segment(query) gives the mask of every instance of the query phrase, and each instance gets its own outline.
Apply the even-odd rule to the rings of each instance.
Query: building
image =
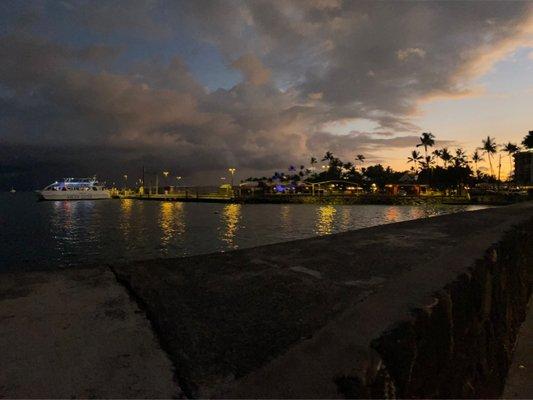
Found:
[[[402,184],[389,184],[385,185],[385,190],[388,195],[397,196],[397,195],[402,196],[418,196],[425,195],[429,193],[429,185],[421,184],[417,184],[406,183]]]
[[[533,186],[533,148],[528,150],[519,152],[514,155],[515,173],[515,179],[516,183],[522,185]]]
[[[308,184],[311,188],[311,194],[326,195],[357,195],[363,193],[363,188],[356,183],[344,180],[326,180],[328,181],[314,182],[308,182]]]

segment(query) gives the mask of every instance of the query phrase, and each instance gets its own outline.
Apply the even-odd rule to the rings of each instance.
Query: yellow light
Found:
[[[327,235],[333,233],[334,216],[335,218],[336,209],[329,205],[327,206],[321,206],[317,211],[317,217],[315,231],[318,235]]]
[[[236,169],[234,168],[228,168],[228,171],[233,175],[235,173]]]
[[[225,225],[226,230],[221,233],[221,238],[230,248],[234,248],[237,246],[234,242],[235,237],[238,227],[240,218],[241,210],[241,204],[227,204],[223,210],[222,217],[222,221]]]
[[[160,202],[160,213],[159,224],[161,231],[161,242],[165,250],[170,241],[177,235],[182,236],[185,231],[185,223],[183,219],[183,203],[177,202]]]
[[[166,177],[168,177],[169,173],[168,171],[163,171],[163,175]]]

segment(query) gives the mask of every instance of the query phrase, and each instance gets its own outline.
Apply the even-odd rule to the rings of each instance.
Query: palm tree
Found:
[[[517,145],[510,142],[509,142],[503,146],[503,151],[507,153],[509,157],[510,166],[509,177],[509,181],[513,170],[513,155],[519,151],[520,147]]]
[[[410,157],[408,157],[408,162],[411,163],[411,161],[414,165],[416,171],[418,168],[418,164],[422,158],[422,157],[418,151],[417,150],[413,150]]]
[[[434,165],[434,160],[433,156],[429,155],[423,158],[425,160],[420,163],[425,167],[423,168],[430,169],[432,165],[433,163]]]
[[[490,137],[491,136],[487,136],[487,138],[483,140],[482,141],[483,146],[481,148],[485,154],[487,154],[489,161],[490,170],[491,176],[493,176],[492,157],[497,151],[497,144],[495,143],[495,139]]]
[[[441,149],[438,149],[434,150],[432,154],[435,156],[435,159],[440,159],[438,158],[442,159],[442,151]],[[438,160],[437,162],[437,167],[438,165]]]
[[[435,136],[432,133],[428,132],[423,132],[420,138],[421,143],[417,144],[417,147],[423,146],[425,150],[425,156],[427,159],[428,154],[427,153],[427,148],[433,146],[435,142],[434,140]]]
[[[361,154],[358,154],[356,157],[356,161],[358,161],[362,163],[363,164],[365,160],[365,156]]]
[[[322,159],[322,161],[326,161],[326,160],[330,161],[334,158],[333,154],[329,151],[327,151]]]
[[[347,163],[343,163],[343,168],[348,171],[353,167],[353,163],[349,162],[345,162]]]
[[[533,131],[529,131],[527,135],[524,138],[522,142],[522,145],[528,149],[533,149]]]
[[[479,177],[478,163],[484,160],[483,158],[477,149],[473,152],[472,159],[473,163],[474,161],[476,173],[478,176]]]
[[[452,156],[448,149],[449,148],[443,148],[442,151],[441,157],[444,163],[445,167],[447,167],[449,162],[452,160]]]
[[[466,166],[468,163],[466,152],[461,148],[457,148],[455,152],[455,157],[453,157],[455,166],[458,167]]]

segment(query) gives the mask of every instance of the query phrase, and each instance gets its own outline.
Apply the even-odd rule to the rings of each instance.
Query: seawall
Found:
[[[166,195],[161,194],[148,196],[138,196],[134,195],[123,197],[118,196],[115,198],[129,198],[139,200],[164,201],[191,202],[230,203],[259,204],[314,204],[337,205],[355,205],[362,204],[385,205],[463,204],[508,205],[520,202],[531,200],[531,196],[512,194],[475,195],[470,197],[454,196],[395,196],[380,194],[336,195],[319,195],[295,194],[261,195],[239,196],[235,197],[211,195],[188,196],[168,194]]]
[[[0,346],[7,353],[0,361],[0,370],[11,370],[22,347],[24,358],[34,358],[17,372],[0,376],[0,394],[9,397],[33,397],[27,392],[47,364],[47,375],[61,375],[63,380],[76,382],[68,393],[42,385],[39,397],[63,397],[92,394],[108,397],[156,397],[174,390],[176,396],[205,397],[333,398],[338,397],[497,397],[502,391],[520,323],[525,319],[533,274],[533,202],[392,224],[333,235],[224,253],[50,273],[3,274],[0,286]],[[139,382],[152,382],[151,386],[132,393],[127,385],[105,389],[112,382],[103,374],[89,384],[83,381],[103,367],[110,372],[118,368],[125,377],[136,376]],[[48,313],[71,324],[65,329],[33,322],[32,334],[23,333],[24,321],[30,321],[35,310],[41,310],[33,317],[41,321]],[[82,287],[86,298],[76,306],[65,307],[66,295],[58,302],[51,287],[63,287],[73,295]],[[105,352],[109,336],[122,350],[114,358]],[[155,384],[148,374],[159,369],[164,377]],[[61,352],[62,370],[51,361]],[[83,358],[91,353],[90,363],[77,363],[75,357]],[[148,351],[151,357],[144,362],[142,355]],[[131,357],[124,365],[123,352]],[[46,302],[40,309],[31,304]]]

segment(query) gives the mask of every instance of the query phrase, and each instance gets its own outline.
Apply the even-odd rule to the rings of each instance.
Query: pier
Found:
[[[505,391],[523,397],[531,396],[513,375],[513,388],[506,388],[507,373],[513,362],[513,350],[527,311],[533,273],[533,201],[509,206],[391,224],[337,234],[229,252],[174,259],[163,259],[48,272],[4,273],[0,280],[0,397],[122,397],[127,398],[182,397],[251,398],[414,397],[438,398],[497,397]],[[516,358],[528,347],[519,345]],[[524,373],[523,369],[511,369],[512,373]]]

